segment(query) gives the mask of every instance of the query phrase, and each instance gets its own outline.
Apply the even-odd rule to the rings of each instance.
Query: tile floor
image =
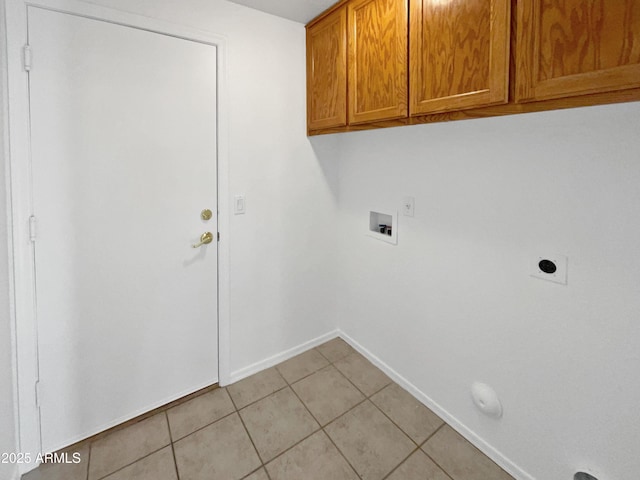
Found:
[[[355,480],[510,480],[510,476],[342,340],[338,338],[228,387],[212,390],[146,419],[74,448],[81,453],[83,461],[76,465],[44,465],[23,477],[23,480]]]

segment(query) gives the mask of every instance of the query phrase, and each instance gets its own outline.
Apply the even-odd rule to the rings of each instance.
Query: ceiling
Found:
[[[337,0],[229,0],[234,3],[239,4],[278,16],[306,24],[310,20],[337,2]]]

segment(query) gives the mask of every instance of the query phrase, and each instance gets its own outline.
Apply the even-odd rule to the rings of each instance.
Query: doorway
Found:
[[[38,361],[38,400],[42,451],[56,450],[156,407],[218,381],[217,118],[217,46],[85,17],[30,6],[28,10],[31,152],[32,228]]]

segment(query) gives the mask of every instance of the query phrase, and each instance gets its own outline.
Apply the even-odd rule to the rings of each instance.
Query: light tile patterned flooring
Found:
[[[24,476],[23,480],[382,480],[510,480],[510,476],[341,339],[337,338],[226,388],[212,390],[146,419],[74,448],[81,453],[83,461],[76,465],[48,464]]]

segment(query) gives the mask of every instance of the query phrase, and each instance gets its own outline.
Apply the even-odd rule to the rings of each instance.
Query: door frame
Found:
[[[35,303],[36,299],[33,245],[29,238],[29,218],[32,214],[32,199],[28,76],[23,64],[23,48],[28,42],[27,8],[35,7],[121,25],[215,46],[217,50],[217,176],[218,230],[220,234],[218,245],[218,375],[220,386],[229,382],[229,225],[230,221],[227,100],[226,85],[226,70],[227,40],[224,36],[168,22],[74,0],[4,0],[6,33],[6,81],[3,90],[6,99],[5,112],[8,145],[5,161],[7,176],[7,201],[10,287],[13,336],[12,341],[16,370],[14,374],[17,381],[17,416],[18,444],[15,451],[37,455],[41,450],[40,423],[39,411],[36,401],[36,383],[38,379],[38,342]],[[19,473],[25,473],[37,466],[33,463],[19,465]],[[37,66],[37,53],[33,62]]]

